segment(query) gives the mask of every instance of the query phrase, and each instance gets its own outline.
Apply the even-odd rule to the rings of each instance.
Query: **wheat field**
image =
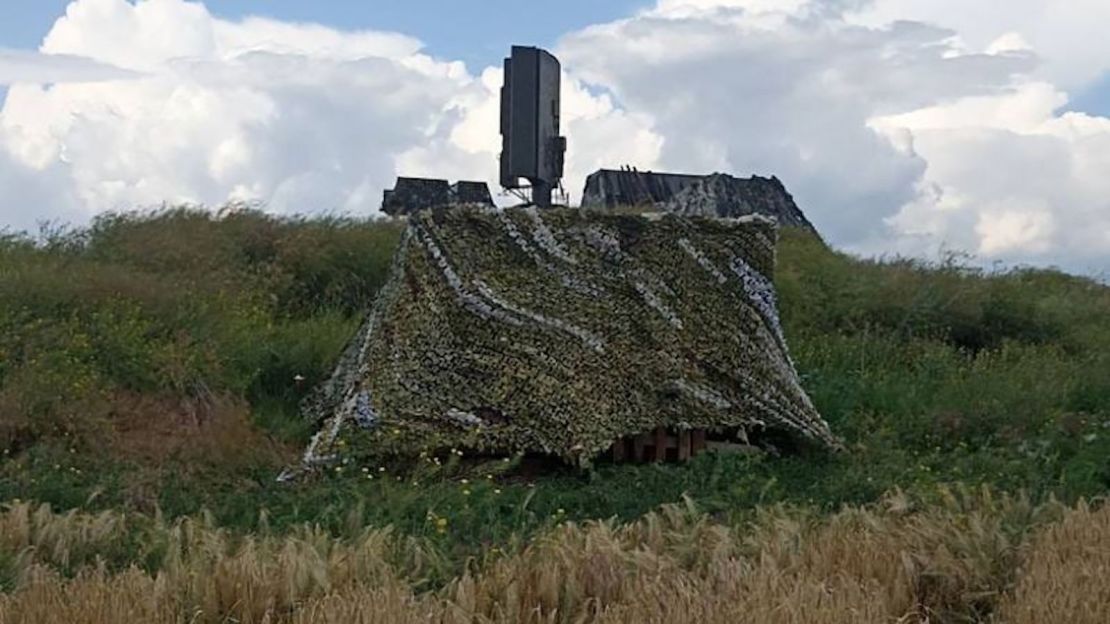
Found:
[[[937,501],[926,506],[895,492],[876,505],[846,508],[830,516],[799,508],[765,507],[745,521],[728,525],[697,511],[692,504],[666,507],[633,523],[565,523],[509,553],[491,549],[481,561],[471,561],[448,582],[433,585],[428,582],[446,563],[432,541],[404,537],[387,529],[367,529],[350,538],[333,537],[309,526],[283,535],[234,536],[202,516],[173,522],[114,514],[57,513],[26,503],[11,503],[0,517],[0,539],[7,592],[0,596],[0,622],[15,624],[47,622],[94,623],[141,622],[342,623],[679,622],[780,623],[955,622],[1105,622],[1110,615],[1110,589],[1104,581],[1110,568],[1110,510],[1082,503],[1073,508],[981,491],[944,491]]]

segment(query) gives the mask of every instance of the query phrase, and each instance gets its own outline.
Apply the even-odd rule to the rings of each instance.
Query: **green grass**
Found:
[[[588,475],[565,469],[535,473],[499,463],[410,468],[344,466],[292,486],[274,483],[281,466],[294,460],[313,429],[297,416],[297,401],[326,373],[383,280],[399,230],[396,224],[346,219],[280,219],[241,209],[215,217],[196,210],[102,217],[86,230],[57,232],[38,240],[0,237],[0,500],[37,500],[65,509],[135,509],[177,516],[209,509],[218,523],[239,530],[276,530],[310,521],[338,534],[371,524],[438,540],[461,560],[486,545],[516,541],[564,518],[632,518],[686,496],[715,516],[741,517],[758,504],[800,503],[832,510],[846,504],[873,501],[895,488],[927,496],[940,484],[963,483],[1071,500],[1110,492],[1110,289],[1090,280],[1041,269],[985,273],[951,262],[934,265],[904,260],[872,262],[837,254],[800,232],[786,232],[780,245],[777,281],[787,337],[807,390],[849,450],[838,454],[807,450],[778,456],[702,456],[687,465],[601,466]],[[177,429],[194,432],[187,444],[174,444]],[[447,518],[451,530],[439,534],[434,519]]]

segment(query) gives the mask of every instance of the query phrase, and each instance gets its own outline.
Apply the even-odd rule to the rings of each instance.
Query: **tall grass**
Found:
[[[342,539],[305,526],[290,534],[235,537],[204,518],[169,521],[147,518],[143,540],[130,546],[156,555],[145,567],[114,568],[106,562],[130,534],[127,525],[138,520],[116,516],[53,515],[25,504],[9,506],[0,521],[0,540],[23,547],[8,564],[12,587],[0,601],[0,621],[159,622],[922,622],[984,621],[1001,603],[1000,621],[1035,621],[1053,605],[1069,605],[1073,614],[1105,617],[1110,609],[1091,575],[1110,564],[1110,538],[1106,514],[1083,505],[1067,512],[1057,503],[1034,505],[1027,498],[964,490],[946,491],[930,506],[896,492],[873,506],[846,508],[828,517],[811,508],[766,507],[741,524],[720,523],[687,504],[662,508],[629,525],[605,521],[561,524],[529,543],[488,552],[445,583],[432,587],[426,582],[444,559],[434,544],[371,528]],[[1087,585],[1064,587],[1072,579],[1086,579]]]
[[[784,231],[776,278],[788,340],[806,386],[818,407],[852,451],[838,456],[786,454],[778,458],[716,458],[668,468],[600,467],[587,483],[571,475],[540,480],[533,495],[516,480],[503,484],[501,497],[466,496],[443,476],[402,474],[405,484],[367,481],[355,466],[300,488],[277,487],[271,477],[300,450],[312,427],[297,416],[297,401],[330,367],[383,278],[400,226],[392,222],[281,218],[235,207],[218,214],[186,209],[102,217],[85,230],[51,232],[36,240],[8,236],[0,241],[0,454],[0,498],[34,499],[64,507],[160,509],[175,516],[209,507],[221,523],[253,529],[259,507],[269,508],[277,526],[318,520],[335,529],[362,500],[363,522],[418,529],[430,507],[453,518],[472,550],[479,542],[539,529],[558,508],[577,519],[614,516],[631,519],[687,493],[712,512],[731,513],[762,502],[818,503],[827,507],[871,501],[892,488],[915,489],[964,480],[1066,498],[1101,495],[1110,484],[1110,288],[1059,272],[1022,270],[987,273],[950,262],[931,264],[905,260],[863,261],[836,253],[801,232]]]
[[[166,412],[193,411],[216,400],[294,403],[298,395],[321,378],[358,320],[352,317],[367,304],[382,281],[398,231],[398,225],[336,218],[280,219],[244,209],[229,209],[218,215],[199,210],[177,209],[147,215],[101,215],[88,230],[54,231],[39,240],[10,237],[0,241],[0,447],[16,452],[44,439],[70,438],[67,443],[100,447],[112,441],[119,417],[142,397],[157,398]],[[163,417],[152,409],[147,418]]]
[[[998,621],[1013,624],[1029,624],[1052,621],[1079,624],[1094,624],[1104,622],[1110,617],[1110,585],[1106,581],[1110,572],[1110,509],[1105,507],[1095,508],[1082,505],[1068,513],[1062,521],[1045,527],[1029,542],[1016,586],[1013,591],[1002,603],[998,611]]]
[[[599,466],[589,474],[532,471],[479,458],[423,459],[419,466],[341,465],[290,487],[273,481],[312,431],[296,412],[299,399],[330,367],[384,278],[400,227],[396,223],[332,218],[278,218],[238,207],[215,214],[187,209],[101,217],[89,229],[48,231],[38,238],[0,235],[0,500],[34,500],[50,507],[13,502],[0,521],[0,621],[600,621],[1038,621],[1055,612],[1101,622],[1092,578],[1105,568],[1105,512],[1078,504],[1110,492],[1110,287],[1050,270],[979,271],[952,261],[860,260],[836,253],[801,233],[783,232],[776,279],[787,337],[806,388],[850,451],[835,455],[785,448],[754,456],[703,455],[682,466]],[[1017,493],[1074,506],[1058,524],[1059,504],[1031,505]],[[988,484],[995,496],[958,494],[963,484]]]

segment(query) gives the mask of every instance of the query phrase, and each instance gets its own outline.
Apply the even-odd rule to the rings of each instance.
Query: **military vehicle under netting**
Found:
[[[407,456],[456,449],[484,455],[547,454],[584,467],[622,439],[666,428],[673,431],[781,432],[827,445],[838,444],[799,383],[780,326],[772,280],[777,225],[762,217],[727,220],[660,214],[639,216],[595,213],[571,209],[539,210],[467,206],[424,210],[412,216],[398,248],[389,280],[331,377],[306,404],[306,413],[322,426],[303,457],[306,468],[335,460],[339,455],[376,457]]]

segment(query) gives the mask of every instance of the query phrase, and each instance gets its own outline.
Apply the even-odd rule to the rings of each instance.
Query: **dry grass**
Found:
[[[1010,624],[1037,624],[1045,622],[1056,622],[1072,624],[1101,624],[1110,621],[1110,508],[1095,510],[1081,504],[1077,509],[1070,511],[1062,521],[1046,527],[1034,538],[1014,592],[1003,601],[998,612],[998,621]]]
[[[87,571],[68,581],[60,578],[56,572],[36,565],[29,570],[25,583],[16,596],[4,602],[0,610],[0,621],[12,624],[27,622],[110,623],[114,624],[148,622],[155,623],[186,622],[193,621],[175,602],[165,579],[155,579],[134,569],[113,576],[101,570]]]
[[[121,514],[106,512],[96,515],[83,514],[73,511],[63,514],[55,514],[46,506],[33,506],[27,503],[16,503],[9,506],[0,517],[0,564],[7,563],[7,575],[11,581],[21,582],[29,578],[36,566],[46,566],[67,573],[89,566],[107,553],[117,552],[121,549],[130,529],[128,518]]]
[[[806,512],[778,508],[763,511],[753,523],[728,528],[690,511],[671,507],[626,527],[598,524],[562,527],[516,556],[494,564],[475,577],[465,576],[443,592],[450,603],[496,622],[590,621],[613,622],[831,622],[949,621],[986,610],[1008,581],[1007,571],[1014,566],[1018,543],[1009,533],[1053,512],[1051,507],[1037,509],[1021,498],[995,499],[984,494],[951,496],[939,506],[911,513],[904,498],[892,496],[878,509],[847,509],[827,520]]]
[[[0,515],[0,539],[13,590],[0,597],[0,621],[15,623],[52,622],[355,622],[527,623],[566,622],[768,622],[772,623],[943,622],[983,621],[997,610],[1002,622],[1041,622],[1050,614],[1075,614],[1058,621],[1102,622],[1109,595],[1100,580],[1110,566],[1110,513],[1081,506],[1056,523],[1062,511],[1054,504],[1036,506],[1023,498],[947,492],[937,504],[917,507],[900,495],[889,496],[880,506],[846,509],[827,518],[809,510],[771,508],[736,526],[719,523],[689,507],[671,506],[627,526],[609,522],[561,525],[513,553],[491,552],[442,587],[429,589],[426,580],[444,572],[445,559],[433,543],[402,537],[388,530],[365,530],[355,538],[339,539],[307,526],[289,535],[236,537],[202,517],[173,523],[114,515],[57,515],[19,503]],[[126,545],[147,567],[112,566],[110,553]],[[1029,545],[1024,536],[1043,526]]]
[[[289,459],[292,455],[252,425],[249,405],[227,396],[204,395],[200,398],[175,399],[120,392],[111,397],[112,413],[111,434],[103,441],[112,456],[138,462],[152,469],[172,468],[179,471],[190,466],[211,465],[230,471],[261,462],[273,465]]]

